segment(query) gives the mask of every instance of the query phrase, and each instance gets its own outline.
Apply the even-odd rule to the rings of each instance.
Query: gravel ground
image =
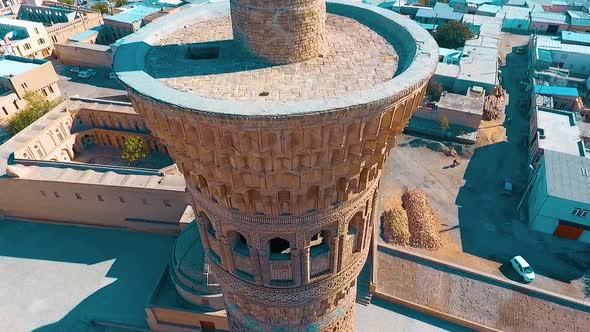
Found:
[[[578,310],[514,291],[499,285],[474,279],[465,274],[447,269],[420,264],[394,256],[388,253],[378,252],[378,290],[391,295],[396,296],[457,316],[505,331],[590,331],[590,313]]]

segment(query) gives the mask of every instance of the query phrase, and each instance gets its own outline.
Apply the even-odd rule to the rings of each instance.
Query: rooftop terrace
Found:
[[[354,90],[359,90],[368,88],[391,79],[396,71],[398,58],[392,46],[382,37],[372,30],[352,19],[334,15],[328,15],[326,23],[326,35],[328,42],[324,50],[323,56],[302,62],[272,66],[264,62],[248,56],[241,56],[229,41],[233,39],[229,16],[180,28],[167,37],[159,40],[146,56],[147,71],[152,77],[161,79],[164,84],[178,90],[212,98],[244,100],[254,99],[265,101],[285,101],[315,97],[335,96]],[[226,41],[220,45],[219,57],[212,59],[193,60],[187,56],[187,45],[217,41]]]
[[[573,113],[565,111],[539,109],[536,113],[537,119],[537,126],[541,132],[539,142],[539,147],[545,150],[551,150],[579,156],[583,154],[580,144],[582,144],[580,136],[580,130],[575,121]]]
[[[115,56],[114,69],[119,79],[136,92],[158,101],[207,113],[230,114],[234,116],[258,116],[298,114],[311,112],[318,113],[379,101],[414,89],[433,73],[438,59],[438,47],[430,35],[411,20],[388,10],[369,5],[327,0],[326,42],[321,55],[306,61],[284,65],[269,65],[239,52],[232,52],[228,2],[215,2],[190,6],[181,12],[161,18],[126,38],[118,48]],[[202,45],[191,49],[194,59],[188,59],[189,50],[196,42]]]

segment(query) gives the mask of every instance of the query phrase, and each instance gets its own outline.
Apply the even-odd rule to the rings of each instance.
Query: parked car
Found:
[[[523,47],[518,47],[516,50],[516,54],[524,54],[526,53],[526,49]]]
[[[75,73],[81,72],[80,71],[80,67],[74,67],[70,69],[70,72]]]
[[[111,79],[116,79],[116,74],[114,72],[110,72],[108,78]]]
[[[80,78],[89,78],[93,75],[88,71],[84,70],[83,71],[79,71],[77,76]]]
[[[86,71],[90,73],[91,77],[92,76],[96,75],[96,70],[95,70],[91,68],[87,69]]]
[[[520,256],[514,256],[510,261],[511,264],[518,274],[523,278],[525,282],[531,282],[536,279],[535,278],[535,274],[533,270],[526,260]]]

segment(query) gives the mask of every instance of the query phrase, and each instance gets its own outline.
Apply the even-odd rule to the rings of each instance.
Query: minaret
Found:
[[[231,331],[353,331],[357,277],[366,261],[374,228],[375,208],[381,170],[386,156],[424,96],[427,84],[438,63],[438,48],[430,35],[413,22],[392,12],[372,6],[333,1],[327,3],[323,0],[231,0],[231,10],[223,3],[214,3],[186,10],[162,19],[128,38],[117,50],[114,67],[118,77],[127,87],[134,106],[154,135],[164,143],[185,177],[211,270],[223,292]],[[186,59],[184,45],[195,45],[191,30],[205,46],[221,48],[197,60]],[[257,63],[252,69],[241,54],[234,62],[235,49],[241,49]],[[163,76],[176,60],[183,75]],[[233,30],[233,44],[229,50],[224,33]],[[224,39],[219,45],[205,34]],[[270,65],[260,67],[260,59]]]

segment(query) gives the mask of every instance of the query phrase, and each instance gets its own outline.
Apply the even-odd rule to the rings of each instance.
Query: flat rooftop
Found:
[[[33,61],[29,59],[11,56],[7,57],[0,57],[0,76],[4,77],[15,76],[29,71],[33,69],[37,68],[41,65],[47,61]]]
[[[581,156],[580,147],[581,140],[580,135],[580,130],[575,122],[573,112],[548,110],[539,109],[536,113],[537,115],[537,127],[543,130],[545,138],[539,138],[539,147],[545,150],[549,150],[556,151],[578,156]]]
[[[548,194],[552,196],[561,198],[576,202],[590,204],[590,159],[582,157],[578,155],[574,155],[557,151],[545,151],[544,154]]]
[[[437,106],[440,108],[450,109],[472,114],[477,114],[482,115],[483,113],[484,99],[479,97],[449,93],[448,92],[443,94],[438,102],[437,101]]]
[[[230,17],[224,17],[180,28],[168,36],[157,41],[146,57],[147,71],[152,77],[160,79],[162,83],[177,90],[211,98],[242,100],[279,101],[286,101],[316,97],[331,97],[357,90],[363,90],[392,79],[397,69],[398,56],[390,43],[371,29],[350,18],[328,14],[326,22],[326,43],[323,56],[301,62],[284,65],[270,65],[252,57],[240,55],[231,42],[233,38]],[[187,56],[187,45],[220,41],[218,58],[193,60]]]

